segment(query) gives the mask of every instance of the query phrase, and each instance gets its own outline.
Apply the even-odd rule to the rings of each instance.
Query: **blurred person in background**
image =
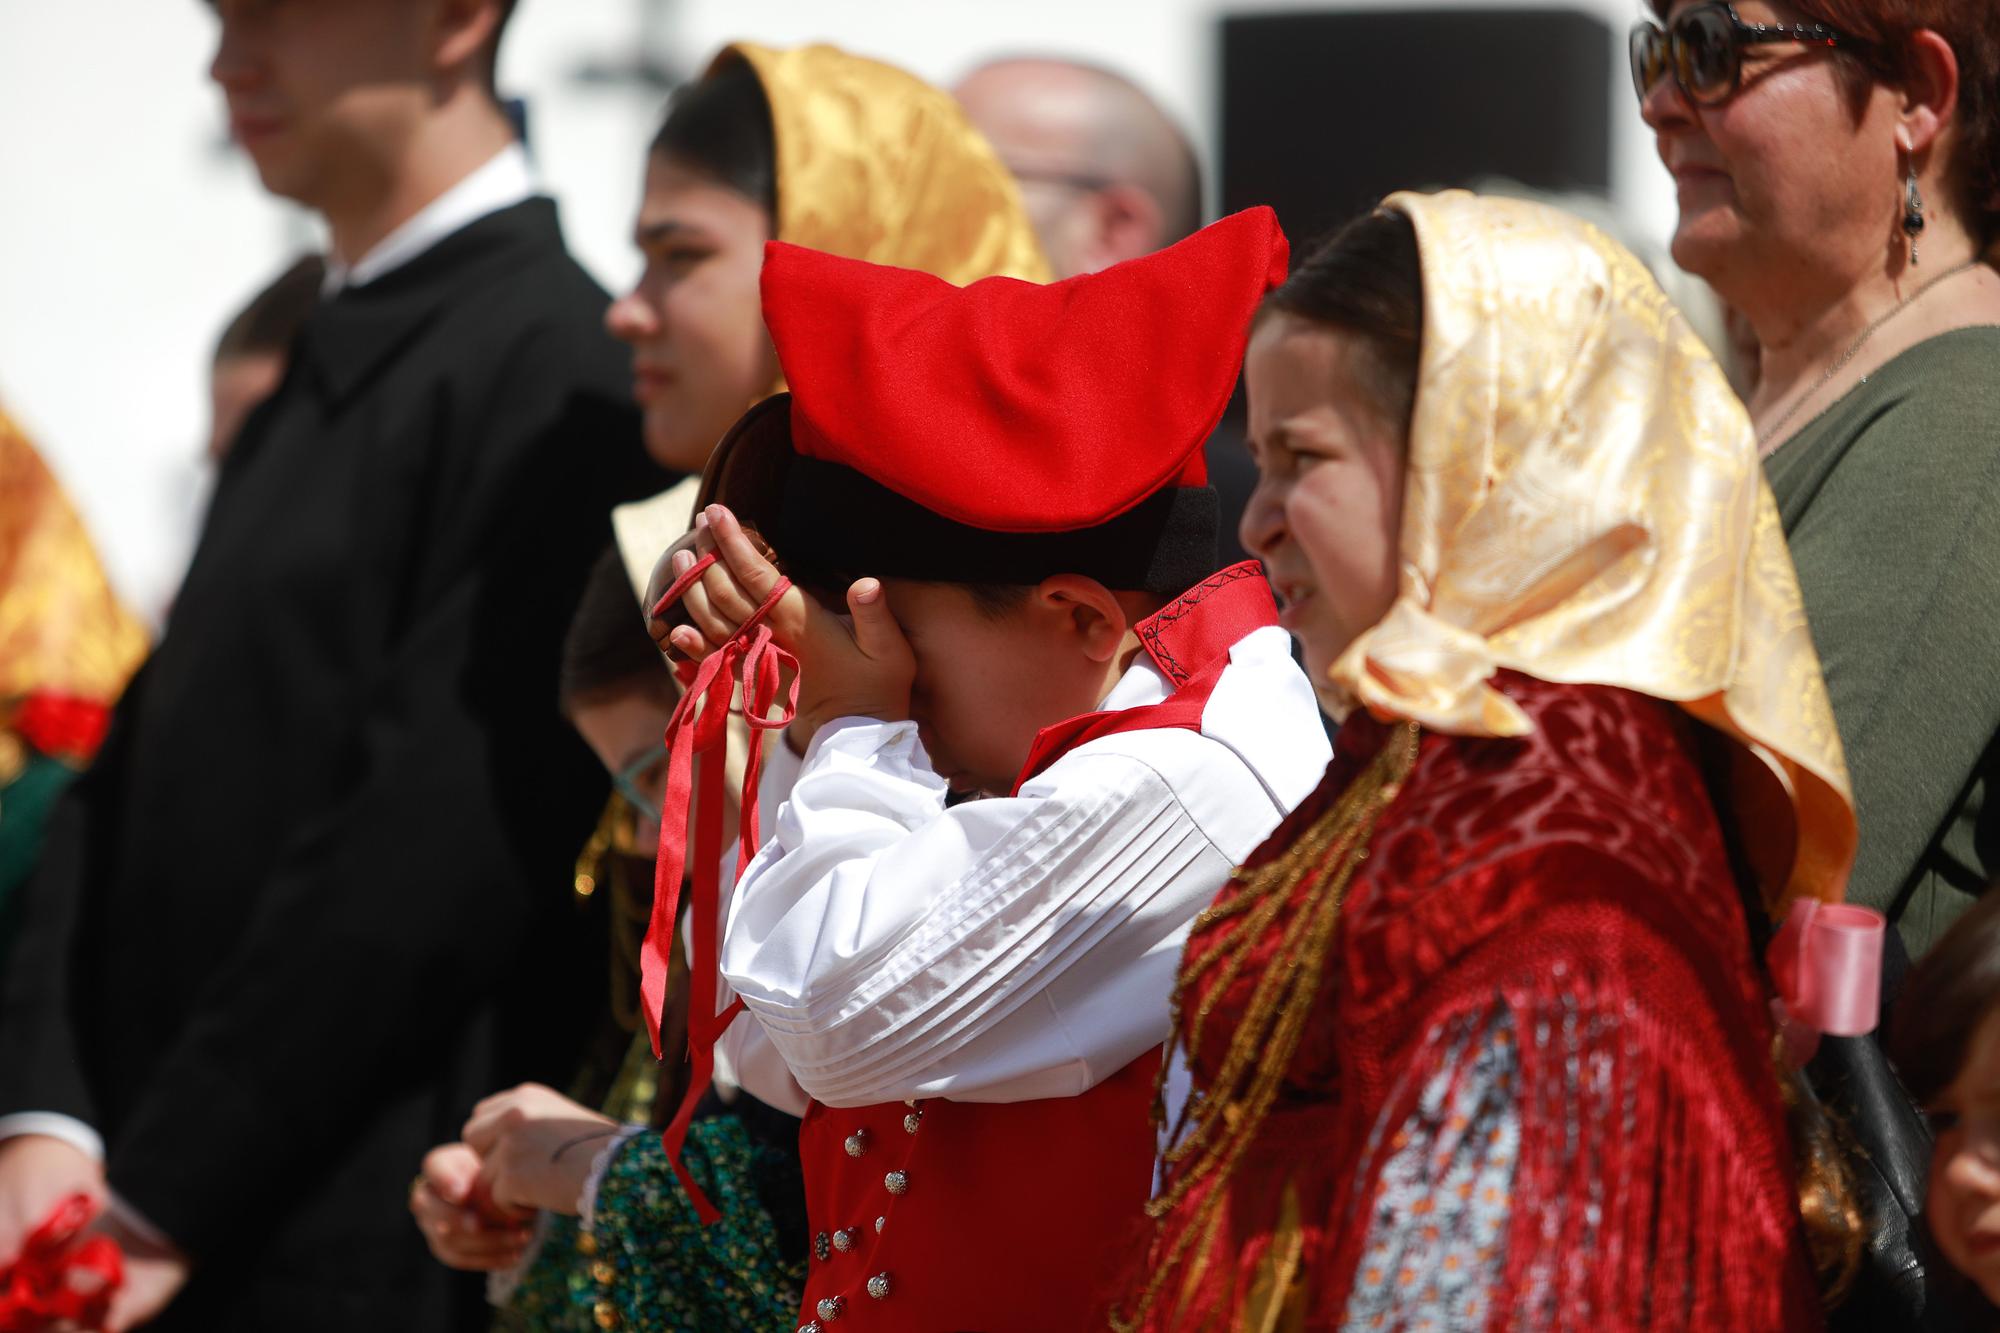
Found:
[[[695,474],[741,411],[783,386],[760,304],[764,242],[777,238],[841,255],[930,272],[960,284],[994,274],[1046,281],[1049,272],[1012,180],[951,98],[898,69],[821,44],[783,51],[741,42],[722,51],[703,78],[677,94],[649,151],[634,238],[646,264],[634,288],[611,305],[606,324],[627,345],[649,453],[662,466]],[[765,1329],[796,1313],[808,1255],[796,1152],[803,1093],[767,1107],[738,1086],[745,1060],[783,1076],[781,1062],[744,1019],[719,1054],[715,1077],[690,1129],[684,1161],[723,1217],[704,1229],[669,1169],[659,1134],[640,1131],[675,1111],[678,1086],[666,1077],[650,1106],[617,1094],[604,1103],[525,1086],[489,1098],[465,1133],[477,1145],[442,1144],[410,1196],[412,1210],[438,1258],[452,1266],[510,1272],[497,1286],[511,1327],[590,1329],[601,1307],[625,1329]],[[570,700],[571,715],[606,765],[644,785],[609,816],[608,844],[652,846],[665,756],[659,742],[674,701],[629,688]],[[697,486],[693,479],[614,513],[632,632],[644,637],[635,600],[665,548],[691,526]],[[660,1045],[676,1067],[685,1043],[671,1014],[685,1011],[684,974],[676,972]],[[594,638],[622,653],[628,641],[608,622],[590,631],[580,610],[570,646],[580,655]],[[739,790],[750,733],[738,725],[730,746],[728,791]],[[506,1210],[544,1211],[539,1233],[480,1208],[489,1195]],[[774,744],[764,762],[777,775],[796,770],[798,758]],[[649,1035],[635,1032],[631,1067],[652,1068]],[[614,984],[638,964],[635,942],[613,962]],[[603,565],[591,597],[606,608]]]
[[[1123,75],[1099,66],[1052,57],[1016,57],[984,63],[962,79],[953,93],[1018,182],[1031,220],[1058,278],[1093,271],[1155,251],[1193,233],[1203,223],[1199,164],[1188,137],[1151,96]]]
[[[226,326],[211,357],[208,385],[210,407],[209,433],[188,499],[190,524],[196,533],[205,522],[217,472],[251,413],[277,389],[289,367],[294,343],[320,298],[325,279],[325,262],[319,255],[303,255],[251,299]],[[170,602],[162,617],[172,614]]]
[[[1170,245],[1199,229],[1204,219],[1200,162],[1187,134],[1150,94],[1124,75],[1098,65],[1054,56],[1019,55],[985,62],[961,79],[953,93],[1019,183],[1027,211],[1058,278],[1092,272]],[[1225,565],[1249,557],[1237,542],[1237,523],[1256,478],[1241,445],[1239,419],[1232,414],[1204,447],[1210,476],[1222,504],[1220,558]]]
[[[1929,1171],[1925,1217],[1930,1235],[1950,1265],[1977,1287],[1987,1322],[2000,1322],[2000,894],[1989,893],[1958,919],[1909,976],[1888,1041],[1897,1068],[1929,1116],[1937,1137]]]
[[[147,650],[145,634],[111,589],[85,527],[54,475],[19,427],[0,410],[0,975],[4,975],[18,907],[17,893],[37,861],[48,817],[61,793],[98,749],[113,705]]]
[[[169,632],[116,711],[102,757],[58,809],[26,907],[0,1024],[0,1254],[75,1190],[108,1201],[98,1227],[125,1246],[127,1264],[112,1326],[228,1330],[452,1329],[484,1325],[479,1289],[432,1264],[401,1208],[413,1164],[496,1081],[572,1068],[584,1020],[567,1012],[565,985],[503,1013],[502,979],[556,974],[547,941],[569,904],[559,887],[603,802],[606,778],[555,707],[560,641],[590,563],[608,538],[605,510],[662,482],[641,451],[621,354],[600,326],[606,296],[566,254],[552,201],[538,195],[492,84],[508,0],[217,0],[220,40],[211,73],[226,98],[232,130],[270,191],[319,212],[331,236],[326,289],[294,347],[292,370],[231,446]]]
[[[628,571],[613,549],[595,567],[565,644],[561,684],[564,710],[615,782],[612,802],[577,867],[576,891],[611,917],[607,1004],[593,1029],[586,1060],[564,1096],[541,1084],[518,1087],[476,1110],[475,1118],[519,1120],[496,1127],[491,1160],[458,1142],[428,1153],[410,1206],[434,1253],[452,1267],[488,1271],[500,1329],[539,1333],[590,1333],[609,1310],[627,1333],[669,1329],[764,1330],[778,1327],[797,1310],[807,1252],[795,1119],[742,1094],[710,1099],[690,1141],[704,1187],[724,1215],[712,1228],[699,1226],[658,1157],[658,1135],[685,1092],[686,967],[677,955],[661,1024],[662,1044],[675,1058],[658,1064],[640,1020],[639,944],[649,923],[667,756],[662,740],[679,694],[634,604]],[[562,1196],[547,1210],[495,1203],[544,1195],[554,1184]]]
[[[1631,32],[1631,71],[1642,114],[1679,192],[1673,257],[1708,282],[1749,327],[1759,352],[1751,408],[1851,772],[1861,833],[1849,896],[1889,916],[1883,999],[1892,1016],[1901,976],[2000,873],[2000,459],[2000,281],[1988,259],[2000,224],[2000,7],[1987,0],[1651,0],[1656,20]],[[1857,1140],[1849,1159],[1872,1225],[1867,1264],[1835,1327],[1954,1327],[1950,1291],[1927,1279],[1920,1220],[1929,1137],[1873,1037],[1829,1039],[1811,1064],[1812,1083]]]
[[[220,336],[210,366],[210,435],[205,453],[210,463],[220,465],[253,409],[275,393],[289,365],[293,344],[320,298],[326,271],[324,258],[308,254],[298,259],[260,292],[236,315]]]

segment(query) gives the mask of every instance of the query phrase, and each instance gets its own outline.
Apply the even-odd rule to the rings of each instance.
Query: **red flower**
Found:
[[[28,695],[17,707],[11,724],[14,731],[42,753],[75,764],[87,763],[95,754],[102,742],[109,724],[110,710],[103,704],[68,695],[41,692]]]

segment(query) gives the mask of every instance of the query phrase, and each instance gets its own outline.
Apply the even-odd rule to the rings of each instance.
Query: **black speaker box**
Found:
[[[1221,200],[1225,214],[1262,202],[1274,206],[1297,251],[1395,189],[1464,185],[1486,175],[1503,175],[1535,188],[1605,191],[1610,181],[1610,83],[1621,50],[1607,24],[1592,14],[1558,9],[1432,10],[1403,8],[1231,16],[1221,21]]]

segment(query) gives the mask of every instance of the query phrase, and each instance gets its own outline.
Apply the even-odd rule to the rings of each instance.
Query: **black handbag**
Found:
[[[1846,1297],[1828,1318],[1834,1333],[1888,1333],[1905,1329],[1930,1333],[1963,1333],[2000,1328],[2000,1314],[1937,1253],[1923,1220],[1933,1140],[1927,1120],[1904,1087],[1874,1034],[1852,1038],[1824,1037],[1805,1071],[1811,1092],[1840,1127],[1869,1235],[1859,1271]],[[1886,933],[1884,965],[1885,1010],[1911,964],[1899,934],[1892,926]]]

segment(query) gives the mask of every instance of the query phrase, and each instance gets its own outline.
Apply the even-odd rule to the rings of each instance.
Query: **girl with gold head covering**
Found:
[[[759,277],[766,240],[780,239],[840,255],[929,272],[961,285],[996,273],[1044,282],[1049,274],[1010,177],[949,96],[892,67],[821,45],[782,51],[741,42],[722,51],[701,80],[678,93],[650,150],[635,238],[646,264],[636,286],[610,308],[608,326],[630,346],[649,453],[665,467],[698,474],[717,440],[750,404],[783,387],[760,309]],[[458,1267],[506,1271],[537,1247],[523,1278],[505,1276],[503,1325],[526,1329],[767,1329],[791,1325],[805,1280],[806,1252],[795,1112],[756,1104],[720,1069],[707,1111],[690,1129],[683,1160],[722,1218],[702,1228],[646,1121],[675,1108],[673,1078],[657,1078],[642,1030],[604,1115],[543,1088],[520,1088],[482,1102],[460,1143],[436,1150],[412,1192],[412,1208],[439,1258]],[[651,663],[620,681],[596,680],[564,701],[579,729],[615,773],[626,805],[607,818],[605,857],[612,896],[650,895],[652,850],[630,827],[657,819],[667,768],[660,740],[675,701],[671,681],[635,609],[626,628],[639,653],[577,643],[584,619],[572,631],[572,654]],[[689,526],[696,486],[688,482],[613,517],[628,577],[641,588],[660,553]],[[539,1209],[549,1219],[529,1228],[520,1218]],[[637,957],[623,956],[612,966],[636,973]],[[685,980],[669,1005],[685,1009]]]
[[[633,348],[635,394],[644,408],[647,449],[663,467],[698,475],[718,440],[748,406],[783,387],[758,301],[764,242],[774,239],[841,256],[928,272],[959,285],[995,274],[1046,282],[1050,275],[1010,176],[949,95],[892,67],[820,44],[785,51],[739,42],[717,55],[704,79],[681,96],[652,144],[635,238],[647,262],[639,281],[609,311],[609,328]],[[652,501],[622,507],[614,516],[620,549],[640,590],[662,550],[689,528],[696,487],[694,477]]]
[[[1242,525],[1245,545],[1263,558],[1328,713],[1345,720],[1323,785],[1236,874],[1190,935],[1176,993],[1176,1047],[1194,1092],[1162,1112],[1172,1131],[1146,1264],[1112,1322],[1125,1329],[1806,1328],[1821,1320],[1773,1054],[1772,1018],[1752,939],[1793,904],[1838,901],[1856,836],[1842,753],[1750,425],[1720,372],[1638,262],[1590,227],[1542,205],[1453,194],[1395,196],[1309,257],[1267,301],[1247,354],[1251,447],[1262,477]],[[1854,909],[1820,907],[1795,916],[1869,935]]]

